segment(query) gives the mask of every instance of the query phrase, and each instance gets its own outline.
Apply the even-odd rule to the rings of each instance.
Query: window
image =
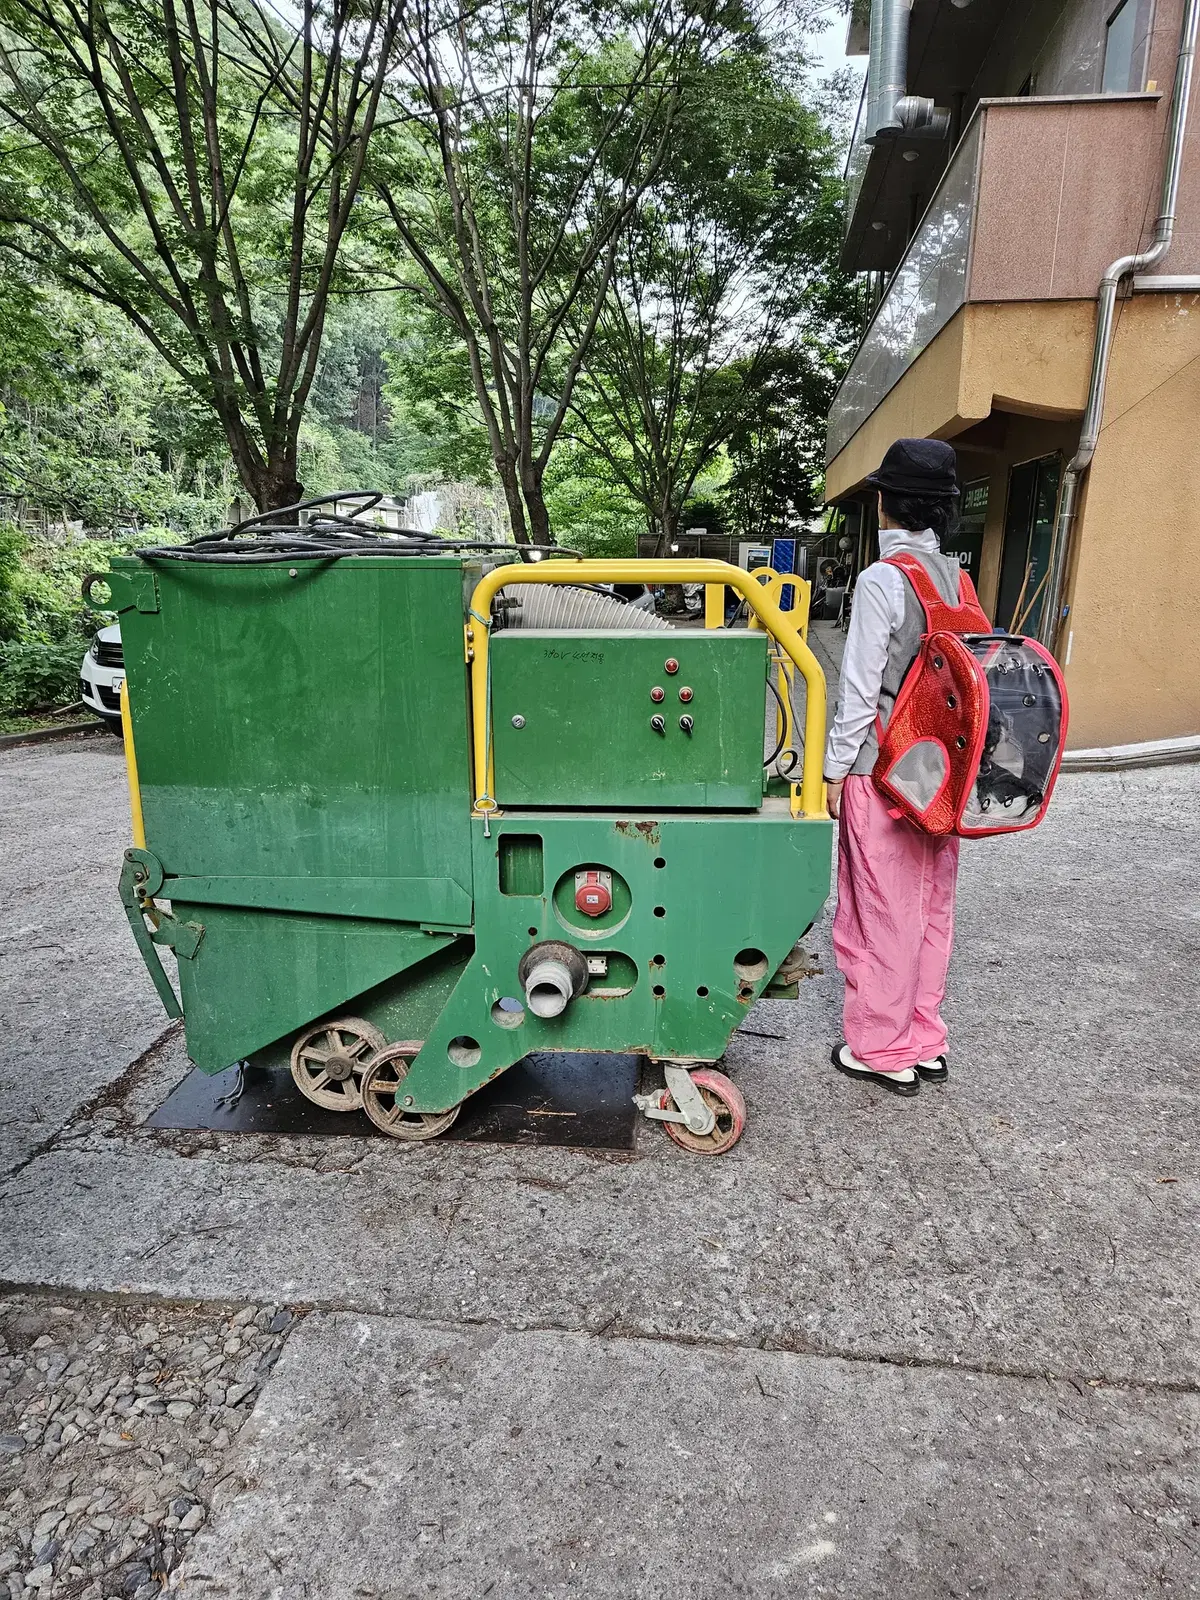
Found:
[[[1102,89],[1103,93],[1123,93],[1141,89],[1140,70],[1137,75],[1138,81],[1134,82],[1135,62],[1135,37],[1139,5],[1137,0],[1124,0],[1109,20],[1107,26]]]

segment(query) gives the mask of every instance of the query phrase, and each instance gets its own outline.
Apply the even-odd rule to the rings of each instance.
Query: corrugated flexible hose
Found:
[[[507,607],[499,611],[496,626],[500,628],[576,630],[599,629],[630,629],[644,631],[673,631],[671,624],[653,613],[630,605],[605,593],[575,585],[561,584],[530,585],[513,586],[509,593],[521,602],[517,607]]]

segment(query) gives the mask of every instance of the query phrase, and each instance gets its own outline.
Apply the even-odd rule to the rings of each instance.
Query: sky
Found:
[[[831,4],[826,8],[830,18],[829,24],[822,33],[812,36],[810,43],[820,62],[820,72],[828,73],[848,65],[848,59],[845,55],[845,45],[847,33],[847,20],[838,7]]]

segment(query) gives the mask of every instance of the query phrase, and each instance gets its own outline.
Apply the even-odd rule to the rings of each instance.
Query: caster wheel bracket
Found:
[[[716,1116],[693,1081],[689,1067],[676,1063],[663,1063],[667,1091],[676,1109],[663,1108],[660,1094],[634,1096],[635,1103],[650,1120],[682,1124],[690,1133],[704,1138],[712,1133],[716,1125]]]

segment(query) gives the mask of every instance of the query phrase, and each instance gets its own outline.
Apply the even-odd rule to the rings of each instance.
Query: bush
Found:
[[[10,522],[0,520],[0,640],[16,637],[20,634],[24,618],[20,589],[25,542],[18,528]]]
[[[81,594],[82,579],[88,572],[108,572],[113,557],[146,545],[179,542],[180,535],[164,528],[145,529],[110,539],[79,538],[61,542],[28,537],[8,523],[0,522],[0,640],[77,648],[81,651],[97,626],[105,620],[84,605]]]
[[[61,645],[36,642],[0,642],[0,714],[10,715],[70,704],[78,699],[78,682],[84,647],[78,644]]]

